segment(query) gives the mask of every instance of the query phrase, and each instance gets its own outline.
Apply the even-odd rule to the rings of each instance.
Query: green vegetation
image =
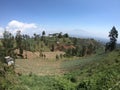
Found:
[[[114,25],[113,27],[109,33],[110,41],[111,42],[106,43],[106,46],[105,51],[109,51],[107,50],[111,51],[115,49],[116,49],[116,43],[118,36],[118,32],[115,27]]]
[[[1,39],[0,56],[0,90],[120,90],[120,50],[119,45],[110,52],[105,52],[104,50],[105,46],[93,39],[84,39],[71,37],[67,34],[57,33],[51,35],[53,36],[45,36],[46,32],[44,30],[41,37],[39,34],[33,34],[35,35],[31,37],[28,35],[21,35],[19,31],[17,32],[16,37],[16,38],[10,33],[6,31],[5,31],[3,36],[5,37]],[[32,64],[28,63],[24,65],[31,67],[29,68],[32,70],[38,69],[41,70],[44,66],[44,69],[42,69],[47,71],[47,68],[49,68],[49,72],[53,72],[55,71],[60,73],[56,74],[48,75],[41,74],[41,76],[36,74],[36,75],[31,72],[30,71],[27,75],[20,72],[16,72],[14,66],[9,66],[5,63],[4,57],[8,55],[12,57],[16,58],[18,55],[23,57],[24,49],[25,51],[34,52],[39,52],[40,57],[34,58],[40,60],[41,60],[41,64],[43,65],[41,68],[37,60],[34,60],[34,64],[31,59],[30,61],[26,60],[27,62],[31,62]],[[56,54],[55,59],[57,59],[53,61],[48,59],[47,60],[44,51],[48,51],[55,54],[56,52],[53,51],[60,51],[65,52],[65,54],[61,53],[62,54]],[[111,30],[111,34],[109,35],[114,44],[113,47],[116,43],[116,39],[118,36],[118,32],[113,34]],[[15,48],[19,50],[19,54],[18,54],[14,52]],[[33,65],[37,65],[38,67],[39,68],[32,69]],[[47,64],[47,62],[53,63],[53,67]],[[27,69],[24,66],[23,70]],[[20,61],[22,62],[24,59]],[[43,64],[42,60],[44,60]],[[46,69],[45,65],[47,65]],[[75,59],[77,60],[72,60]],[[35,71],[38,72],[40,71]]]
[[[66,74],[62,75],[50,76],[38,76],[33,74],[25,75],[20,76],[19,79],[21,84],[20,87],[25,89],[28,90],[119,90],[120,88],[120,69],[120,51],[113,51],[113,52],[105,54],[104,53],[97,55],[95,55],[91,57],[87,57],[81,60],[69,60],[62,63],[61,64],[62,66],[60,67],[67,71]]]
[[[1,47],[5,50],[5,56],[9,55],[9,56],[18,58],[16,57],[26,58],[27,56],[26,57],[27,53],[26,55],[22,55],[24,54],[24,50],[27,51],[35,52],[39,52],[41,54],[42,52],[49,51],[49,52],[52,51],[52,52],[57,51],[61,51],[65,52],[65,57],[74,57],[72,56],[80,57],[93,54],[96,50],[102,46],[102,44],[101,44],[95,40],[93,39],[84,39],[72,37],[68,37],[70,36],[66,33],[64,34],[61,33],[63,32],[51,34],[51,36],[46,36],[45,31],[42,32],[42,36],[39,34],[34,33],[33,36],[31,36],[24,34],[22,36],[21,31],[17,31],[16,36],[12,35],[9,31],[5,31],[3,34],[3,38],[1,39],[2,45]],[[14,49],[15,51],[17,48],[18,52],[16,53],[14,53]]]
[[[0,61],[0,90],[13,90],[12,87],[13,87],[14,89],[15,85],[20,85],[19,82],[18,77],[16,76],[12,66],[10,67],[6,66],[8,65],[2,64]],[[17,89],[16,88],[16,90],[17,90]]]

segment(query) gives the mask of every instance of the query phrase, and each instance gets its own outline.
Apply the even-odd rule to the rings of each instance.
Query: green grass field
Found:
[[[107,53],[103,53],[86,57],[82,58],[79,60],[68,60],[56,62],[60,64],[60,67],[56,69],[59,69],[65,72],[62,74],[58,73],[57,75],[43,75],[41,76],[30,73],[28,75],[24,75],[18,76],[19,80],[19,83],[12,87],[8,87],[10,88],[7,90],[120,90],[120,51],[112,51],[114,52]],[[54,67],[53,69],[55,69]]]
[[[50,61],[43,61],[43,62],[40,60],[42,66],[40,68],[39,64],[38,67],[34,67],[38,61],[37,60],[31,63],[31,64],[29,63],[28,65],[33,72],[28,72],[30,73],[24,74],[24,73],[17,76],[12,75],[10,72],[6,73],[6,77],[5,75],[6,81],[0,79],[3,84],[1,86],[7,88],[4,90],[120,90],[120,51],[112,51],[114,52],[107,53],[103,53],[85,57],[77,59],[78,60],[68,60]],[[40,73],[43,73],[48,72],[48,73],[40,75],[41,74],[34,73],[34,69],[31,68],[36,68]],[[58,73],[56,74],[50,74],[50,72],[54,73]],[[21,60],[21,62],[25,63],[25,61]],[[27,66],[23,68],[27,69]],[[42,72],[41,72],[38,70],[42,70]],[[42,67],[42,69],[38,69],[41,68]],[[59,72],[56,71],[59,70]]]

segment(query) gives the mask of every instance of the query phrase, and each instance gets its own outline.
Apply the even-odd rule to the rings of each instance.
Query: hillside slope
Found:
[[[94,56],[88,57],[84,59],[78,64],[75,63],[77,63],[76,60],[72,61],[69,61],[63,62],[61,67],[63,67],[67,72],[67,70],[70,72],[63,75],[47,76],[37,76],[32,74],[28,75],[23,75],[19,77],[22,86],[15,87],[17,88],[17,90],[20,88],[24,88],[27,90],[63,90],[120,90],[120,51],[114,51],[106,54],[104,53],[98,54]],[[14,90],[16,90],[15,88]],[[78,68],[75,68],[76,67]]]

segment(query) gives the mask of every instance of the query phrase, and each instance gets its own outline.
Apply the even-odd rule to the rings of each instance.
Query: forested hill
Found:
[[[41,34],[33,34],[33,36],[30,36],[26,34],[21,34],[20,30],[19,32],[18,30],[15,36],[13,36],[9,31],[5,31],[3,34],[3,38],[1,40],[0,44],[2,48],[0,49],[4,51],[5,49],[5,55],[3,56],[8,56],[8,55],[12,56],[16,56],[15,55],[15,53],[12,51],[18,49],[19,51],[20,52],[16,54],[24,58],[23,56],[26,56],[24,55],[23,54],[25,49],[25,51],[38,52],[40,53],[40,56],[42,56],[42,52],[48,52],[61,51],[66,52],[66,55],[64,56],[76,56],[80,57],[82,56],[91,55],[92,53],[96,53],[96,50],[99,48],[104,48],[104,46],[99,42],[93,39],[88,38],[88,39],[81,38],[71,37],[66,33],[65,34],[59,33],[55,33],[47,35],[44,34],[47,32],[43,31],[41,36]]]

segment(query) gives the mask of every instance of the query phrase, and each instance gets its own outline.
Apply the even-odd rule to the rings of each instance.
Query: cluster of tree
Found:
[[[2,44],[0,48],[0,60],[1,62],[5,62],[4,59],[5,56],[14,56],[13,48],[14,46],[14,37],[10,32],[6,31],[3,33],[3,38],[1,40],[1,44]]]
[[[66,50],[65,53],[66,51],[66,56],[70,57],[71,56],[84,57],[82,56],[90,55],[94,53],[95,53],[95,52],[97,48],[96,49],[97,46],[95,44],[91,43],[88,44],[76,45],[75,44],[75,48],[71,48]]]
[[[66,56],[82,56],[91,55],[91,54],[96,52],[96,49],[100,48],[102,45],[98,42],[97,42],[93,39],[83,39],[75,38],[71,38],[71,39],[73,43],[72,44],[77,48],[72,48],[71,50],[71,48],[67,50],[66,51]],[[105,51],[105,52],[110,51],[112,51],[116,49],[117,40],[118,36],[118,32],[115,27],[114,25],[113,27],[109,33],[110,40],[107,44],[106,42]]]
[[[56,58],[56,60],[63,59],[61,58],[65,57],[65,54],[62,54],[58,55],[57,53]]]
[[[58,38],[68,38],[70,36],[66,33],[62,35],[62,33],[59,33],[58,36]]]
[[[34,33],[33,36],[30,36],[26,34],[21,34],[21,31],[19,30],[17,31],[15,36],[10,33],[9,31],[5,30],[3,34],[3,38],[1,39],[3,51],[4,51],[4,56],[13,56],[11,57],[15,56],[14,50],[17,49],[19,50],[19,54],[18,55],[22,57],[22,55],[25,49],[25,51],[31,51],[33,52],[36,51],[40,52],[47,51],[54,51],[54,50],[56,43],[60,40],[58,39],[64,38],[64,39],[69,37],[69,36],[66,32],[66,34],[59,33],[58,36],[54,36],[52,37],[46,36],[46,32],[44,31],[41,33],[42,35]]]

